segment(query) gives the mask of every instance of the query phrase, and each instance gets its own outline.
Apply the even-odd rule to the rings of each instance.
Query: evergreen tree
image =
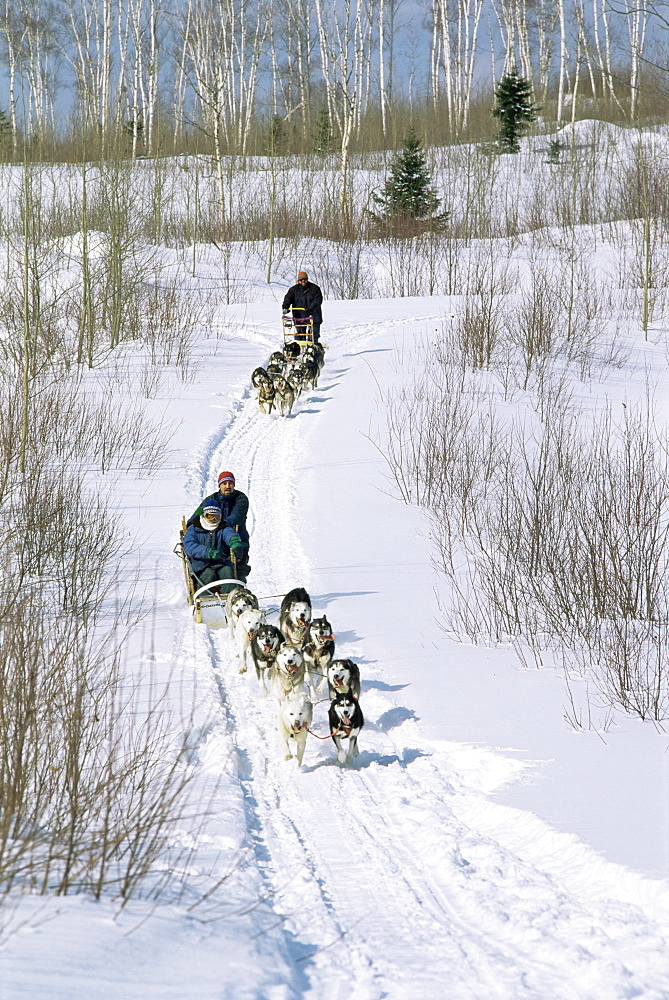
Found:
[[[330,150],[332,139],[332,132],[328,110],[325,108],[321,108],[316,117],[315,131],[314,152],[321,154],[327,154]]]
[[[538,108],[532,101],[531,86],[525,78],[519,77],[515,69],[510,73],[504,74],[495,92],[496,106],[491,113],[500,120],[499,144],[503,150],[514,153],[519,151],[519,138],[527,129],[530,123],[536,120]]]
[[[440,203],[432,184],[432,180],[420,140],[412,127],[405,140],[402,149],[393,159],[390,169],[390,175],[385,184],[381,194],[373,193],[372,198],[379,211],[369,213],[376,223],[394,232],[404,230],[409,234],[442,225],[446,214],[437,214]]]
[[[265,151],[266,155],[273,156],[281,154],[284,150],[286,143],[285,121],[283,117],[279,115],[273,115],[268,128],[265,146]]]

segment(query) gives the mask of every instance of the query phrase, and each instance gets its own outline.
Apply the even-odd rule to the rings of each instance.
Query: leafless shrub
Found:
[[[498,641],[521,635],[538,648],[558,644],[586,663],[611,700],[645,717],[662,718],[669,708],[669,677],[666,666],[669,565],[666,553],[669,533],[669,475],[665,442],[660,440],[648,418],[627,418],[619,429],[607,420],[585,435],[568,415],[546,422],[536,446],[516,431],[514,451],[510,452],[503,476],[485,503],[474,506],[461,542],[469,559],[468,582],[456,584],[468,607],[459,613],[460,627],[474,627],[477,639],[490,628],[489,637]],[[471,593],[476,593],[479,615],[472,620]],[[444,568],[452,574],[450,557]]]
[[[102,396],[87,390],[77,377],[66,381],[33,385],[30,419],[26,441],[26,463],[28,468],[40,468],[47,454],[50,468],[55,461],[73,469],[86,462],[99,464],[103,472],[115,469],[128,469],[139,464],[154,472],[163,464],[168,453],[172,429],[168,422],[151,422],[146,416],[140,403],[123,403],[109,394]],[[20,478],[18,470],[13,463],[16,459],[15,447],[20,435],[23,412],[21,391],[13,386],[6,386],[0,393],[0,453],[9,464],[5,474],[8,480]]]
[[[546,275],[540,271],[532,271],[529,288],[524,288],[520,295],[517,308],[508,318],[508,336],[510,341],[517,349],[521,357],[524,372],[523,381],[523,388],[527,388],[531,374],[542,371],[555,354],[559,337],[560,317],[559,303],[554,289]]]
[[[5,529],[0,557],[0,756],[0,894],[21,891],[59,893],[86,892],[96,897],[109,893],[126,901],[142,889],[151,871],[152,891],[156,888],[153,867],[166,850],[174,824],[183,813],[190,772],[186,766],[187,737],[175,739],[161,690],[135,686],[119,655],[126,598],[111,601],[115,581],[112,569],[121,549],[121,535],[103,497],[84,490],[84,475],[59,465],[51,448],[55,427],[45,424],[51,434],[31,440],[29,476],[19,470],[16,438],[2,421],[0,464],[3,470],[0,511]],[[76,452],[81,442],[68,445],[64,429],[71,411],[61,407],[50,415],[63,433],[61,452]],[[75,437],[82,431],[75,421],[72,429]]]
[[[463,364],[474,369],[490,368],[505,331],[504,314],[499,297],[490,290],[477,297],[467,296],[462,306],[458,309],[454,322],[451,327],[451,335],[454,345],[459,352]]]
[[[201,294],[196,291],[189,292],[183,288],[175,277],[168,284],[156,285],[146,289],[142,305],[141,339],[149,344],[152,362],[157,365],[175,365],[179,370],[184,381],[193,378],[195,373],[192,350],[197,334],[202,327],[209,327],[213,316],[214,307],[211,295]]]
[[[184,763],[186,746],[171,735],[169,720],[157,696],[153,708],[139,710],[138,696],[122,673],[119,657],[95,648],[90,631],[75,614],[46,615],[41,591],[24,589],[21,603],[3,616],[0,652],[0,714],[4,735],[0,751],[0,892],[23,891],[63,894],[85,892],[97,898],[106,893],[126,901],[139,892],[152,866],[165,851],[175,822],[182,816],[190,773]]]

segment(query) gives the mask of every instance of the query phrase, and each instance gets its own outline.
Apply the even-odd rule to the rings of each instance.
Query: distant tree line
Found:
[[[424,118],[437,141],[471,138],[478,106],[485,105],[488,125],[493,92],[503,74],[514,71],[530,85],[532,99],[556,122],[570,121],[579,103],[599,101],[632,122],[644,111],[645,88],[652,93],[666,63],[653,45],[667,5],[641,0],[424,0],[424,19],[404,0],[215,0],[0,0],[0,141],[4,154],[18,155],[20,143],[66,138],[103,155],[112,141],[134,156],[185,149],[199,137],[200,147],[236,154],[288,151],[325,153],[337,149],[345,176],[348,153],[364,144],[369,148],[398,147],[410,122]]]

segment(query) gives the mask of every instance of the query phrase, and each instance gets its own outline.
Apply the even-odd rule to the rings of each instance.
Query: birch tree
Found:
[[[624,0],[623,7],[626,18],[630,50],[630,117],[633,121],[637,115],[641,63],[643,56],[648,18],[648,0]]]
[[[110,131],[116,111],[112,97],[112,77],[114,66],[113,52],[114,46],[118,47],[122,37],[117,29],[118,22],[121,11],[114,0],[65,0],[64,24],[69,30],[69,36],[63,47],[63,52],[74,73],[80,113],[84,130],[95,128],[104,137]]]
[[[201,113],[201,124],[213,135],[217,151],[221,154],[224,148],[246,154],[255,105],[259,63],[268,30],[268,19],[261,3],[254,4],[249,0],[190,0],[183,28],[183,73],[194,94]]]
[[[321,67],[326,89],[327,102],[330,121],[335,123],[340,137],[340,209],[343,217],[347,216],[349,204],[348,172],[351,140],[360,109],[362,78],[369,53],[365,48],[365,35],[363,31],[363,19],[369,19],[369,0],[344,0],[337,5],[321,0],[316,0],[316,7]]]
[[[479,30],[485,0],[434,0],[433,17],[438,35],[443,69],[446,100],[450,126],[454,135],[459,136],[468,125]]]
[[[19,79],[19,71],[22,35],[20,20],[17,16],[13,0],[4,0],[0,25],[0,36],[3,42],[3,56],[8,68],[8,100],[10,120],[12,132],[12,152],[16,155],[18,144],[18,132],[16,86]]]

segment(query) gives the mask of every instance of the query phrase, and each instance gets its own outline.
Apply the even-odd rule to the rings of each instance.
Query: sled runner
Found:
[[[183,542],[187,526],[186,519],[182,517],[182,524],[180,532],[180,540],[173,550],[182,560],[188,603],[193,609],[196,623],[204,623],[213,628],[227,627],[226,604],[226,597],[229,592],[237,587],[246,587],[246,582],[233,578],[215,581],[202,586],[191,566],[190,561],[184,549]],[[236,561],[233,556],[233,565],[236,571]]]

